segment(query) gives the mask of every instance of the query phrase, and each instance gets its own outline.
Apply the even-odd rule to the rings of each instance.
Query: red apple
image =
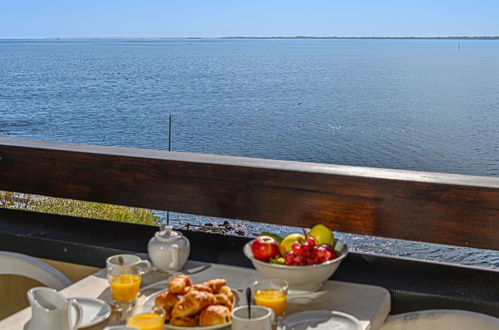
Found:
[[[253,256],[255,259],[267,262],[272,258],[280,255],[279,248],[279,243],[273,238],[269,236],[260,236],[255,239],[251,247],[252,249]]]

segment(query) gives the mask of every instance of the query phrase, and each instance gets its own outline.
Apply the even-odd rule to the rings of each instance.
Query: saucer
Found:
[[[97,324],[107,319],[110,315],[112,311],[110,306],[105,302],[99,299],[96,299],[84,297],[73,297],[69,299],[75,299],[80,305],[83,311],[82,319],[80,324],[79,329],[89,327]],[[71,310],[71,319],[74,320],[76,314],[73,307]]]
[[[336,311],[316,310],[318,311],[310,311],[300,312],[287,316],[279,322],[278,327],[279,330],[289,330],[293,329],[298,330],[309,330],[332,329],[355,330],[360,330],[362,327],[358,319],[348,314]]]
[[[75,299],[79,303],[81,307],[83,312],[82,319],[78,328],[79,329],[86,328],[97,324],[107,319],[110,315],[112,311],[110,306],[102,300],[84,297],[73,297],[69,299]],[[74,308],[70,308],[71,312],[70,319],[73,320],[75,319],[76,315]],[[26,322],[23,328],[24,330],[28,330],[31,319]]]

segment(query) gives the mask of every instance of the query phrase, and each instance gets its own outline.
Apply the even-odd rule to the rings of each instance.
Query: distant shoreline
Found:
[[[437,37],[439,36],[431,37],[381,37],[377,36],[369,37],[348,37],[334,36],[330,37],[324,36],[310,36],[280,37],[281,36],[273,37],[249,37],[236,36],[232,37],[222,37],[222,39],[399,39],[404,40],[408,39],[410,40],[417,39],[426,40],[430,40],[434,39],[439,40],[447,39],[454,40],[499,40],[499,36],[457,36]]]
[[[305,39],[320,40],[324,39],[367,40],[499,40],[499,36],[438,36],[428,37],[406,36],[378,36],[366,37],[344,36],[271,36],[267,37],[263,36],[224,36],[222,37],[55,37],[33,38],[0,38],[0,42],[2,40],[10,41],[8,40],[164,40],[175,39],[180,40],[184,39],[193,40],[227,39]]]

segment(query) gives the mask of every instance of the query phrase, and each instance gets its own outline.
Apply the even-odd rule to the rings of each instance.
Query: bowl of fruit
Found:
[[[322,224],[317,224],[309,232],[291,234],[283,238],[271,233],[263,233],[258,237],[244,245],[244,253],[252,262],[255,268],[265,277],[282,279],[288,281],[290,293],[304,293],[318,290],[321,286],[336,270],[348,253],[347,246],[334,238],[332,231]]]

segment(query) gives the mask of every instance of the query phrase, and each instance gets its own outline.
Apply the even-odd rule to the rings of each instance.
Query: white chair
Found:
[[[48,287],[60,290],[72,284],[72,282],[62,273],[48,264],[35,258],[22,254],[10,252],[0,251],[0,274],[6,274],[24,276],[38,281]]]

